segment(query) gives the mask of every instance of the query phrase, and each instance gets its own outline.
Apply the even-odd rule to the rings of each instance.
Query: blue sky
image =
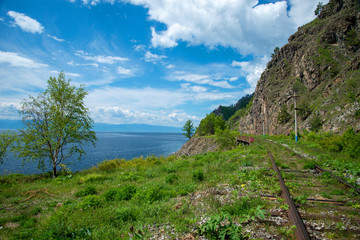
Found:
[[[306,0],[273,1],[239,0],[51,0],[0,0],[0,119],[21,119],[18,113],[22,100],[30,95],[35,96],[46,88],[47,79],[61,71],[77,85],[84,84],[89,94],[85,100],[94,121],[100,123],[123,124],[135,123],[170,126],[182,126],[188,118],[197,123],[217,106],[233,104],[244,95],[254,91],[258,80],[276,46],[282,47],[291,35],[301,26],[315,18],[314,13],[318,1]]]

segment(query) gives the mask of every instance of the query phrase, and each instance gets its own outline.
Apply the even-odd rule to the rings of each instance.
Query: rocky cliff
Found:
[[[187,141],[182,147],[181,149],[174,154],[179,156],[184,155],[192,155],[204,153],[212,151],[215,151],[218,147],[214,138],[200,137],[193,137]]]
[[[246,115],[240,119],[238,128],[241,133],[262,134],[264,125],[266,134],[287,134],[294,129],[294,103],[296,99],[298,129],[310,129],[315,121],[325,131],[343,132],[347,128],[351,126],[358,131],[360,130],[360,106],[359,102],[360,96],[360,5],[358,0],[330,0],[328,5],[324,6],[319,16],[313,21],[299,28],[297,32],[290,37],[286,45],[276,52],[258,81],[251,107]]]

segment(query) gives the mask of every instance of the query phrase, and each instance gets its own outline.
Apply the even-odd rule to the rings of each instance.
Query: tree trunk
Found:
[[[52,178],[56,178],[57,176],[56,167],[54,164],[53,169]]]

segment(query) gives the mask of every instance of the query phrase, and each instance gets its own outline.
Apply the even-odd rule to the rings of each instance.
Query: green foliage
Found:
[[[356,30],[356,29],[352,28],[354,29],[352,29],[346,33],[345,43],[347,44],[356,50],[357,49],[360,47],[360,37]]]
[[[319,15],[323,7],[324,6],[322,2],[319,2],[317,5],[317,6],[314,12],[315,15]]]
[[[219,116],[222,116],[225,121],[228,121],[238,110],[245,109],[249,103],[252,99],[254,94],[248,94],[239,99],[237,103],[229,106],[220,106],[212,112]]]
[[[229,216],[223,213],[220,213],[220,214],[210,217],[210,219],[200,226],[199,227],[200,234],[205,235],[207,238],[212,239],[221,239],[226,240],[224,239],[238,240],[245,239],[245,237],[242,233],[242,229],[241,226],[236,225]]]
[[[91,186],[87,186],[86,188],[75,193],[75,196],[78,197],[82,197],[90,195],[95,195],[97,192],[95,188],[96,187]]]
[[[310,130],[316,132],[320,130],[322,128],[323,124],[323,123],[320,117],[318,116],[313,116],[310,120]]]
[[[90,183],[98,182],[102,182],[109,179],[108,177],[103,175],[97,174],[89,174],[83,177],[80,177],[79,182],[80,183],[85,183],[92,182]]]
[[[89,196],[85,196],[83,200],[79,203],[79,207],[84,210],[92,208],[97,208],[102,206],[103,202],[103,200],[101,196],[95,195],[87,195]]]
[[[194,172],[193,170],[192,176],[193,180],[197,182],[202,182],[204,179],[204,174],[202,170],[195,170]]]
[[[174,194],[171,190],[167,189],[164,185],[160,184],[154,184],[145,188],[138,192],[137,197],[140,201],[145,202],[154,203],[154,202],[170,198],[170,197],[174,196]]]
[[[300,204],[306,204],[307,202],[307,198],[310,196],[307,194],[303,194],[305,195],[302,195],[298,196],[293,198],[295,199],[293,199],[295,203]]]
[[[15,132],[5,131],[0,133],[0,164],[2,164],[4,159],[5,159],[6,155],[7,152],[9,147],[10,147],[12,143],[16,141],[17,137],[17,135]]]
[[[60,164],[67,160],[72,156],[76,156],[79,161],[84,153],[83,146],[89,142],[95,144],[96,139],[95,132],[91,130],[93,122],[89,115],[89,111],[84,104],[84,99],[87,93],[82,85],[78,88],[70,84],[70,80],[65,80],[65,76],[62,71],[57,78],[49,77],[47,89],[36,98],[30,96],[28,100],[24,100],[21,110],[25,127],[20,132],[17,145],[15,149],[19,156],[28,161],[37,161],[39,169],[44,169],[46,161],[50,161],[53,168],[53,177],[57,177],[56,167]]]
[[[279,123],[283,124],[287,123],[291,119],[291,115],[287,112],[287,107],[286,105],[282,105],[281,109],[277,118],[277,119],[279,122]]]
[[[360,158],[360,133],[356,133],[353,129],[354,128],[349,128],[349,129],[345,131],[342,137],[343,147],[344,150],[346,154],[353,158]]]
[[[279,51],[280,50],[279,47],[275,47],[274,51],[271,55],[271,58],[273,58]]]
[[[113,220],[118,221],[119,221],[122,223],[127,222],[131,222],[136,221],[138,214],[135,208],[133,207],[123,207],[121,208],[116,210],[115,212],[115,216]]]
[[[240,135],[239,134],[239,132],[235,131],[231,131],[227,128],[224,130],[216,130],[216,134],[215,132],[216,137],[216,141],[218,144],[221,150],[228,150],[233,148],[237,146],[236,136]]]
[[[222,211],[231,215],[231,216],[235,216],[240,218],[239,220],[243,222],[245,221],[259,219],[265,219],[265,215],[266,211],[264,210],[263,209],[264,205],[264,201],[260,198],[254,197],[250,198],[249,196],[245,196],[239,199],[236,199],[234,203],[227,205],[225,205],[222,209]]]
[[[182,129],[182,131],[184,131],[183,135],[186,135],[184,136],[190,139],[193,134],[195,130],[194,125],[193,127],[193,122],[191,120],[187,120]]]
[[[178,179],[178,176],[176,174],[172,173],[168,175],[167,174],[165,181],[166,183],[171,184],[175,183]]]
[[[118,200],[130,200],[136,193],[136,189],[135,187],[130,185],[131,186],[127,186],[118,188],[113,188],[108,190],[103,193],[103,195],[107,201]]]
[[[312,113],[312,108],[311,110],[310,105],[307,101],[304,101],[300,102],[297,108],[298,109],[297,112],[299,116],[303,121],[307,119],[310,114]]]
[[[353,78],[348,79],[346,83],[347,91],[347,95],[348,99],[352,102],[355,102],[359,86],[358,87],[359,83],[358,83],[360,79],[359,77],[357,78],[351,77]]]
[[[207,114],[205,118],[201,120],[199,126],[196,131],[200,136],[210,135],[214,135],[216,129],[223,130],[227,127],[225,125],[225,121],[221,116],[217,116],[213,113],[209,114]]]
[[[326,77],[334,78],[339,72],[339,61],[334,58],[333,55],[334,54],[332,49],[329,47],[321,47],[319,48],[318,49],[318,55],[314,57],[314,59],[317,65],[323,67],[321,68],[326,69],[324,73]]]

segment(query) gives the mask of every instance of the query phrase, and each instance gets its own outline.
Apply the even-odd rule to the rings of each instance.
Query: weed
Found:
[[[169,184],[173,184],[174,183],[178,180],[178,176],[176,174],[172,173],[172,174],[167,175],[165,179],[165,182]]]
[[[101,182],[109,179],[108,177],[98,174],[90,174],[80,178],[79,183],[96,182]]]
[[[96,189],[92,186],[87,186],[86,188],[75,193],[75,196],[78,197],[82,197],[90,195],[95,195],[97,193]]]
[[[242,229],[241,226],[236,225],[229,216],[223,213],[221,213],[218,215],[211,216],[210,219],[203,224],[199,226],[199,231],[201,235],[204,235],[210,239],[245,239],[245,237],[242,233]]]
[[[103,195],[107,201],[118,200],[129,200],[134,196],[136,192],[136,188],[133,186],[127,186],[120,188],[116,188],[110,189],[104,192]]]
[[[282,227],[280,230],[280,234],[284,236],[287,239],[295,239],[295,234],[296,226],[294,225],[289,226],[291,227]]]
[[[204,174],[202,170],[196,170],[192,173],[192,177],[194,181],[198,182],[202,182],[204,179]]]
[[[298,196],[293,199],[295,203],[300,204],[306,204],[307,202],[308,194],[306,194]]]
[[[102,206],[103,202],[101,196],[93,195],[88,195],[79,203],[79,207],[84,210],[86,209],[93,208],[97,208]]]

